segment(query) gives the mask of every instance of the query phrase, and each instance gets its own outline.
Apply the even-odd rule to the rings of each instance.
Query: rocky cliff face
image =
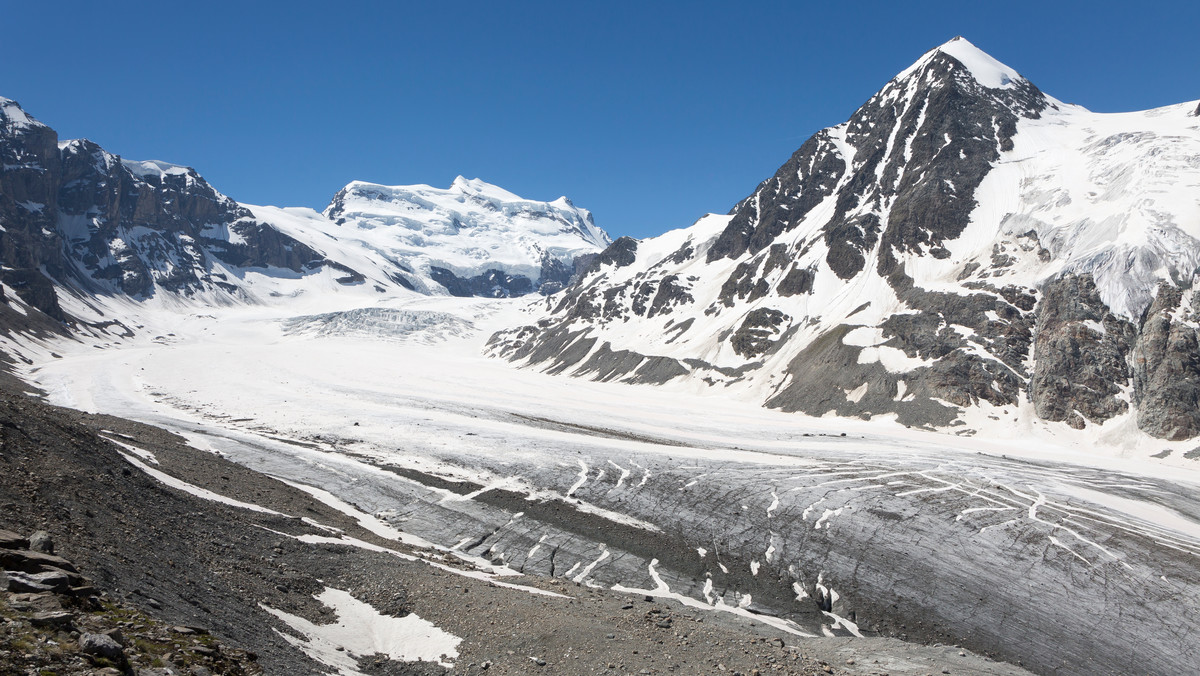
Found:
[[[1145,314],[1135,343],[1132,349],[1131,368],[1139,426],[1150,434],[1172,440],[1192,438],[1200,434],[1200,347],[1198,341],[1197,291],[1178,287],[1164,281],[1160,286],[1155,299]]]
[[[192,169],[166,163],[125,161],[85,139],[59,143],[56,132],[27,115],[14,101],[0,101],[0,154],[4,165],[0,175],[0,257],[6,267],[4,280],[34,306],[59,320],[65,319],[53,289],[55,283],[73,286],[85,292],[147,298],[161,292],[189,295],[213,290],[236,294],[240,288],[229,280],[231,271],[242,268],[283,268],[299,274],[327,263],[316,251],[254,219],[249,211],[214,189]]]
[[[1200,433],[1194,418],[1195,338],[1189,291],[1200,262],[1200,129],[1190,103],[1142,113],[1104,116],[1061,103],[965,40],[956,39],[928,53],[882,88],[843,124],[818,132],[726,217],[708,216],[689,229],[639,243],[619,241],[532,326],[495,335],[492,353],[559,373],[643,382],[689,376],[729,388],[782,410],[861,417],[890,415],[907,425],[961,426],[964,410],[982,407],[998,418],[1031,401],[1037,417],[1082,428],[1134,414],[1145,432],[1178,440]]]

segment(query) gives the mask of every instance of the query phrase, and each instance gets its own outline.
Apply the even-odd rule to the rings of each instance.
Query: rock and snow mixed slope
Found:
[[[1029,418],[1061,422],[1111,437],[1129,433],[1132,422],[1150,435],[1177,440],[1200,435],[1200,352],[1197,348],[1197,300],[1192,290],[1200,260],[1200,120],[1195,102],[1142,112],[1101,115],[1057,100],[961,37],[930,51],[866,102],[847,122],[817,133],[727,216],[708,216],[690,228],[640,242],[623,238],[614,243],[566,294],[549,300],[538,323],[496,334],[492,353],[547,370],[588,377],[658,383],[682,377],[743,391],[769,406],[816,415],[891,416],[908,425],[954,426]]]
[[[60,142],[55,131],[27,114],[16,102],[0,98],[0,279],[22,302],[59,321],[71,319],[94,323],[112,316],[99,307],[132,298],[144,307],[206,307],[273,301],[302,294],[361,297],[356,301],[338,301],[342,306],[367,305],[381,294],[436,294],[503,296],[558,289],[572,277],[576,257],[602,250],[609,240],[587,213],[564,198],[549,203],[526,200],[480,181],[457,180],[448,191],[421,186],[388,188],[355,182],[339,193],[325,216],[308,209],[283,209],[239,204],[211,187],[194,169],[163,162],[125,160],[84,139]],[[119,314],[127,319],[139,313],[123,303]]]
[[[58,321],[65,318],[59,302],[67,288],[79,296],[98,297],[118,295],[144,299],[161,292],[213,304],[231,303],[245,286],[244,271],[255,268],[269,274],[301,275],[333,264],[311,249],[254,219],[248,210],[212,188],[192,169],[160,162],[127,162],[86,140],[60,142],[54,130],[30,117],[13,101],[0,98],[0,227],[0,260],[4,264],[3,282],[24,300]]]

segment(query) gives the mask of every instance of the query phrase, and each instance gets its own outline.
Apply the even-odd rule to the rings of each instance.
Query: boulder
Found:
[[[58,596],[49,592],[39,593],[14,593],[9,598],[9,605],[12,609],[25,612],[46,613],[62,611],[63,607]]]
[[[61,557],[45,553],[26,550],[0,549],[0,567],[6,570],[33,573],[41,572],[51,568],[74,573],[78,572],[74,565],[69,561]]]
[[[49,612],[37,613],[30,617],[30,622],[34,627],[47,628],[64,629],[70,627],[74,619],[74,614],[64,611]]]
[[[32,578],[30,574],[16,571],[6,572],[6,582],[5,587],[8,591],[16,593],[33,593],[52,592],[53,588]]]
[[[121,661],[124,657],[123,648],[112,637],[104,634],[83,633],[78,640],[81,651],[87,654],[115,661]]]
[[[29,546],[29,541],[25,538],[14,532],[6,530],[0,529],[0,549],[27,549]]]
[[[53,555],[54,553],[54,543],[49,534],[45,531],[37,531],[30,536],[29,541],[29,549],[36,552]]]
[[[18,571],[8,571],[8,587],[9,591],[24,593],[39,593],[51,591],[61,593],[68,593],[73,583],[77,580],[83,580],[79,576],[60,570],[51,570],[35,573],[29,573]]]

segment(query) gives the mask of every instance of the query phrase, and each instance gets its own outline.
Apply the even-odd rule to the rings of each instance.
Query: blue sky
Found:
[[[532,199],[570,198],[613,234],[641,237],[688,225],[705,212],[724,212],[772,173],[814,131],[843,121],[888,79],[937,45],[960,33],[1058,98],[1103,112],[1142,109],[1200,98],[1200,2],[861,2],[849,4],[788,2],[525,2],[157,3],[37,2],[0,0],[0,96],[11,97],[65,138],[86,137],[127,158],[164,160],[194,166],[218,189],[242,202],[321,208],[349,180],[447,186],[457,174],[484,179]]]

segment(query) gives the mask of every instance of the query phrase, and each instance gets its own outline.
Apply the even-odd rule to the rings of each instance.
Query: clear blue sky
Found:
[[[0,0],[0,95],[15,99],[66,138],[87,137],[125,158],[165,160],[193,166],[221,191],[242,202],[321,208],[349,180],[447,186],[457,174],[481,178],[529,198],[550,199],[566,194],[613,234],[642,237],[689,224],[705,212],[724,212],[772,173],[812,132],[843,121],[887,80],[936,45],[961,34],[1056,97],[1100,111],[1141,109],[1200,98],[1200,2],[878,2],[836,3],[779,2],[269,2],[40,2]]]

